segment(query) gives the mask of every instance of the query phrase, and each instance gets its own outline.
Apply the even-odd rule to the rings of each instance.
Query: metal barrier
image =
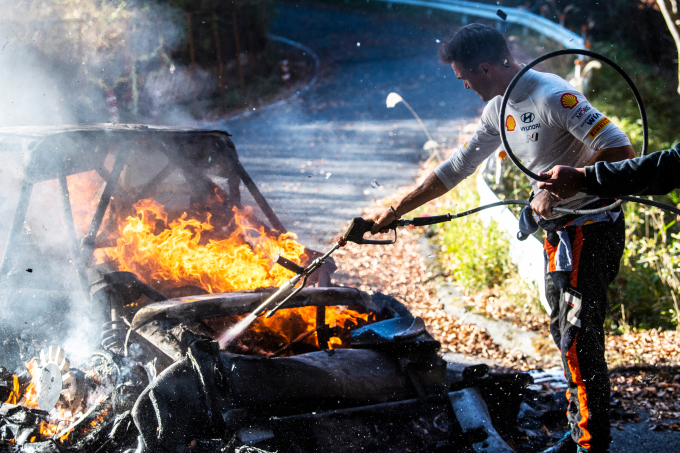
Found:
[[[508,7],[503,7],[462,0],[376,0],[387,3],[411,5],[443,10],[456,13],[516,24],[529,28],[545,36],[558,42],[568,48],[574,48],[581,49],[585,48],[585,42],[583,38],[558,24],[540,16],[520,8]],[[496,14],[499,9],[508,16],[504,20]]]

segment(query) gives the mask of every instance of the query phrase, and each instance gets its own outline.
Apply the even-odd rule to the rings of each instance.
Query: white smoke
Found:
[[[174,50],[184,43],[186,26],[184,13],[161,1],[62,0],[0,0],[3,17],[0,23],[0,253],[4,252],[25,173],[24,168],[32,156],[26,141],[11,140],[2,128],[21,126],[49,126],[107,122],[117,118],[122,122],[178,122],[189,118],[178,104],[211,93],[217,87],[209,74],[197,68],[191,70],[171,58]],[[44,174],[53,179],[34,184],[22,237],[22,258],[12,264],[11,277],[0,283],[0,358],[6,357],[5,351],[8,347],[14,353],[18,341],[23,353],[30,354],[51,342],[59,341],[72,359],[84,359],[98,342],[101,325],[106,316],[101,307],[94,307],[81,291],[70,253],[53,169],[45,168]],[[83,232],[78,231],[78,242]]]

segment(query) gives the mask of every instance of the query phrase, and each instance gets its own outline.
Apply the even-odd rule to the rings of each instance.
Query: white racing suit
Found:
[[[545,253],[546,294],[552,309],[551,333],[562,355],[563,366],[568,383],[569,418],[573,438],[582,448],[596,452],[607,451],[610,441],[609,426],[609,382],[604,352],[604,335],[603,324],[607,306],[606,289],[618,272],[618,264],[623,251],[624,233],[623,216],[589,219],[557,213],[540,224],[546,230]],[[590,104],[586,98],[563,79],[555,75],[530,70],[525,74],[511,94],[502,123],[511,149],[527,168],[535,173],[544,172],[556,165],[583,167],[599,149],[630,145],[630,140],[607,117]],[[485,107],[475,135],[434,171],[449,190],[474,172],[477,167],[501,145],[499,116],[502,97],[498,95]],[[595,197],[581,193],[557,204],[562,207],[576,209],[595,203],[598,207],[608,203]],[[569,246],[570,263],[569,267],[556,266],[557,250]],[[537,194],[537,181],[531,180]]]

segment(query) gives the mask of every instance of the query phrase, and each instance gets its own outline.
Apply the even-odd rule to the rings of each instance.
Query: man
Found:
[[[558,165],[542,175],[552,178],[538,183],[539,189],[547,190],[555,197],[561,199],[567,199],[582,191],[587,194],[603,197],[613,197],[627,195],[663,195],[680,186],[680,142],[671,149],[657,152],[641,157],[614,163],[599,162],[581,169]]]
[[[562,354],[563,365],[568,382],[570,434],[548,451],[555,453],[584,451],[607,452],[609,445],[609,379],[604,353],[604,321],[607,287],[617,274],[624,241],[623,216],[613,213],[593,218],[553,215],[552,206],[576,208],[599,206],[607,202],[582,194],[561,200],[553,199],[547,191],[539,191],[532,180],[536,193],[530,207],[543,217],[539,223],[546,231],[546,292],[551,308],[551,333]],[[502,123],[513,151],[531,171],[542,172],[558,164],[580,167],[599,161],[617,161],[633,157],[634,153],[627,137],[587,101],[585,97],[560,77],[531,70],[524,75],[513,91]],[[376,224],[371,232],[376,233],[400,216],[446,193],[468,176],[500,145],[499,114],[502,96],[513,77],[522,69],[512,57],[503,36],[493,28],[478,24],[471,24],[462,28],[440,47],[440,59],[450,65],[467,89],[473,89],[487,104],[475,133],[469,141],[444,162],[417,188],[388,209],[369,217]]]

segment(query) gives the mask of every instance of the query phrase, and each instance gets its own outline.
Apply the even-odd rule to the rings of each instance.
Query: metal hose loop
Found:
[[[534,173],[524,166],[514,153],[511,148],[507,140],[504,124],[505,113],[510,94],[521,78],[529,69],[546,60],[557,56],[566,55],[584,55],[601,61],[607,64],[617,71],[624,79],[631,89],[638,105],[642,121],[643,135],[643,141],[641,153],[642,157],[647,154],[648,144],[648,122],[646,113],[642,99],[633,81],[619,65],[606,57],[590,50],[564,49],[547,53],[533,60],[522,68],[513,78],[507,88],[503,97],[499,117],[499,128],[502,142],[508,155],[513,162],[524,174],[533,179],[539,181],[544,181],[549,179],[549,177],[542,177]],[[573,210],[555,207],[554,211],[570,214],[585,215],[598,213],[613,210],[617,208],[622,204],[620,200],[610,205],[602,208],[591,210]]]
[[[631,89],[638,105],[642,121],[643,139],[641,154],[643,156],[647,154],[648,144],[648,122],[646,113],[642,99],[634,83],[621,67],[611,60],[604,56],[588,50],[570,49],[564,49],[547,53],[533,60],[522,68],[513,78],[507,88],[503,97],[499,117],[499,128],[502,142],[508,155],[516,166],[526,175],[531,178],[538,181],[543,181],[549,179],[548,177],[541,177],[528,169],[521,163],[512,150],[507,140],[504,124],[505,113],[510,94],[521,78],[529,69],[546,60],[557,56],[566,55],[583,55],[591,57],[606,63],[618,72],[624,79]]]

